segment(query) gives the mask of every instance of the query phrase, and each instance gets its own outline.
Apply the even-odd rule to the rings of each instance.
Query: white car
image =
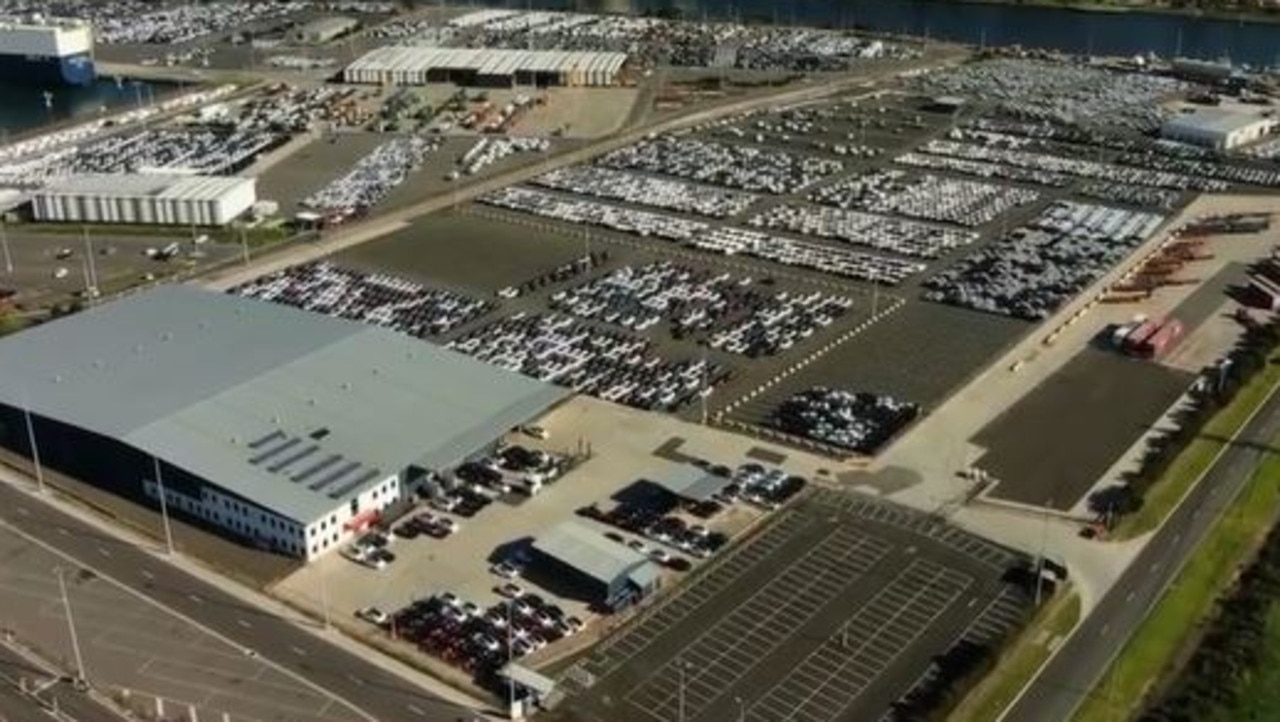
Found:
[[[672,557],[669,553],[662,549],[653,549],[649,551],[648,555],[650,559],[661,564],[667,564],[671,562]]]
[[[535,425],[526,425],[521,427],[521,432],[528,436],[541,440],[545,440],[550,437],[550,433],[543,427]]]
[[[503,561],[496,564],[491,567],[491,572],[500,577],[507,579],[513,579],[517,578],[521,575],[522,571],[518,566],[510,562]]]
[[[358,618],[370,623],[380,626],[384,626],[390,623],[391,617],[385,612],[376,607],[371,606],[358,609],[355,614]]]

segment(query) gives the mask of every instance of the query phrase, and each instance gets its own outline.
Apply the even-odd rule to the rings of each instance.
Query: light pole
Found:
[[[41,493],[45,492],[45,487],[42,467],[31,414],[28,402],[24,399],[23,409],[25,422],[34,468],[35,478],[37,482],[37,489]]]
[[[2,247],[6,273],[12,274],[14,269],[10,248],[7,237],[6,225],[0,219],[0,249]]]
[[[327,574],[324,564],[327,560],[321,558],[319,566],[320,586],[320,594],[321,598],[323,622],[325,631],[329,631],[331,627],[331,618],[328,595],[327,584]]]
[[[94,252],[90,235],[87,226],[82,226],[82,234],[85,246],[88,271],[90,284],[89,293],[90,299],[96,297],[98,292],[98,282],[94,257]]]
[[[171,527],[167,509],[167,501],[159,457],[153,456],[153,461],[155,478],[158,488],[158,494],[162,516],[162,520],[166,543],[167,553],[172,556],[175,551]]]
[[[65,581],[63,568],[59,566],[54,568],[54,573],[57,578],[68,625],[71,644],[76,666],[77,682],[82,684],[87,681],[81,652]]]

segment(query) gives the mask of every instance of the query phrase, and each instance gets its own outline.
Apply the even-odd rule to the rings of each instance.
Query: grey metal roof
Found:
[[[627,547],[607,539],[600,533],[574,521],[566,521],[554,527],[545,534],[536,538],[533,545],[535,549],[554,558],[607,585],[611,585],[620,578],[631,576],[636,570],[646,565],[652,565],[645,556]]]
[[[1264,118],[1257,114],[1217,108],[1203,108],[1190,113],[1182,113],[1169,118],[1164,125],[1165,132],[1176,132],[1182,130],[1188,130],[1226,135],[1241,129],[1247,128],[1261,122],[1265,122]]]
[[[482,363],[443,348],[387,330],[270,303],[181,286],[164,286],[25,331],[0,341],[0,401],[128,443],[278,513],[306,524],[373,484],[414,464],[431,469],[452,465],[513,426],[525,422],[567,395],[564,390]]]
[[[168,173],[128,173],[124,174],[83,174],[60,177],[49,181],[39,193],[43,195],[69,195],[115,197],[147,197],[204,200],[216,200],[245,185],[255,185],[255,179],[247,177],[227,176],[209,176]]]
[[[661,475],[646,477],[651,481],[676,495],[696,501],[705,501],[726,486],[730,480],[726,478],[710,474],[694,465],[672,463],[667,466]]]

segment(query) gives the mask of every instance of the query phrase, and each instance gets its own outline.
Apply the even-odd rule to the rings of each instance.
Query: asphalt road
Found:
[[[1247,482],[1260,459],[1280,433],[1280,393],[1272,396],[1156,535],[1152,539],[1080,627],[1004,715],[1001,722],[1066,722],[1089,694],[1108,695],[1108,690],[1095,688],[1103,672],[1144,619],[1191,552],[1201,542],[1211,525]]]
[[[0,518],[8,525],[89,566],[98,572],[242,646],[247,653],[271,662],[364,712],[370,718],[387,722],[449,722],[471,718],[473,712],[443,700],[368,661],[326,641],[286,620],[258,609],[156,558],[142,549],[101,532],[48,505],[37,502],[19,490],[0,483]],[[100,550],[109,544],[109,557]]]
[[[30,684],[38,685],[40,699],[47,704],[56,704],[64,719],[80,722],[123,722],[123,718],[99,704],[66,681],[53,681],[47,671],[35,665],[7,647],[0,645],[0,722],[30,722],[47,718],[52,719],[41,705],[18,689],[19,680],[25,679]]]

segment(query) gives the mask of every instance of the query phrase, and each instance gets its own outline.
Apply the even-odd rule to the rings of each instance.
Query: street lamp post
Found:
[[[7,237],[6,225],[0,219],[0,247],[3,251],[3,257],[5,265],[6,273],[12,274],[14,269],[11,253]]]
[[[172,556],[175,550],[173,540],[172,531],[167,509],[167,501],[159,457],[153,457],[155,479],[158,489],[158,494],[162,516],[162,520],[166,543],[167,553]]]
[[[82,654],[80,648],[76,629],[66,586],[63,567],[54,567],[54,573],[57,578],[61,597],[67,621],[74,658],[76,666],[77,682],[82,683],[87,682]]]
[[[25,422],[34,469],[35,478],[37,483],[37,488],[40,493],[45,492],[45,487],[42,466],[35,434],[34,426],[29,406],[24,400],[23,409]]]

